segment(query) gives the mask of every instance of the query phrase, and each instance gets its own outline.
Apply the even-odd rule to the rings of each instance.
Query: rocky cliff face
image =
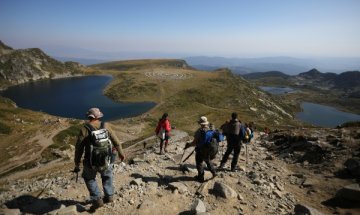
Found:
[[[54,59],[47,55],[41,50],[37,48],[15,50],[7,46],[0,41],[0,79],[7,81],[12,84],[24,83],[25,82],[47,78],[65,77],[77,74],[81,74],[83,66],[77,63],[71,62],[62,63]]]

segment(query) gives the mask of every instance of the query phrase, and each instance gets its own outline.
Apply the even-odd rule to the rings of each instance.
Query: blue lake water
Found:
[[[108,76],[85,76],[83,77],[79,77],[62,79],[38,81],[10,87],[1,93],[2,96],[10,98],[20,107],[30,109],[36,111],[42,111],[53,115],[72,118],[84,119],[86,111],[92,107],[99,107],[104,114],[103,120],[111,120],[136,116],[148,111],[155,106],[155,103],[150,102],[132,103],[121,103],[115,102],[103,95],[103,90],[107,84],[111,81],[112,77]]]
[[[262,90],[270,93],[276,95],[280,95],[288,93],[296,92],[297,91],[293,89],[288,87],[276,87],[264,86],[260,86],[262,87],[258,87]]]
[[[359,121],[360,119],[360,115],[350,113],[341,111],[333,107],[318,104],[306,102],[302,102],[301,107],[304,111],[296,114],[296,118],[302,121],[315,125],[325,127],[335,127],[345,122],[352,121]]]

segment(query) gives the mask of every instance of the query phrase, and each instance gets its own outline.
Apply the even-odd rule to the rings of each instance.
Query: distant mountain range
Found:
[[[360,71],[349,71],[338,74],[334,73],[323,73],[314,68],[310,70],[296,75],[291,76],[278,71],[264,72],[254,73],[241,75],[246,79],[251,80],[258,80],[264,83],[268,83],[271,82],[277,84],[277,83],[288,85],[307,86],[315,88],[324,89],[332,89],[344,91],[351,95],[351,97],[358,97],[360,94]]]
[[[323,71],[338,73],[345,71],[360,70],[360,58],[326,58],[306,59],[286,57],[251,58],[229,58],[217,57],[198,56],[194,57],[188,57],[184,58],[189,65],[195,68],[205,70],[214,70],[218,68],[225,67],[231,69],[234,73],[241,74],[246,74],[256,72],[281,71],[282,72],[289,75],[295,75],[309,70],[312,68],[318,68]]]

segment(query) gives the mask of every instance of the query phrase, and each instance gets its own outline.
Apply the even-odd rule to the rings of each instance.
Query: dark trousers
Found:
[[[196,166],[198,173],[199,176],[202,177],[204,176],[204,172],[203,161],[205,162],[208,168],[213,175],[214,177],[215,173],[215,169],[211,161],[210,160],[209,156],[205,157],[198,151],[196,151],[195,159],[196,163]]]
[[[231,169],[233,169],[236,167],[238,160],[241,148],[241,141],[240,141],[238,136],[236,135],[228,135],[227,138],[227,149],[221,161],[221,164],[225,164],[227,162],[228,158],[232,151],[234,151],[234,154],[231,165]]]

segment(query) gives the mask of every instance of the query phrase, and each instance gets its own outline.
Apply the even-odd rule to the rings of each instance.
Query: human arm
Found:
[[[85,144],[84,145],[84,140],[86,136],[86,132],[87,132],[85,128],[84,127],[80,130],[75,147],[75,152],[74,161],[75,165],[74,172],[79,172],[80,170],[80,164],[82,156],[84,152]]]
[[[119,157],[122,162],[125,158],[125,154],[123,149],[122,148],[120,141],[115,134],[115,133],[112,129],[110,125],[106,124],[103,126],[108,130],[110,138],[113,144],[113,146],[117,151]]]

